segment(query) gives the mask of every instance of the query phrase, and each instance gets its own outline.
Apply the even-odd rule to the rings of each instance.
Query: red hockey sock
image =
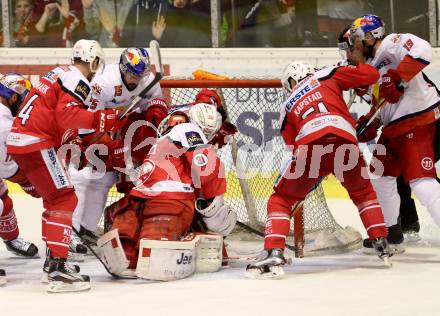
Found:
[[[371,200],[357,205],[362,222],[367,232],[368,236],[372,239],[380,237],[387,237],[387,231],[382,211],[379,202],[376,200]]]
[[[15,213],[13,209],[13,203],[11,199],[6,192],[1,198],[0,205],[0,237],[5,240],[12,240],[18,237],[19,231],[16,218]]]
[[[62,258],[67,258],[71,235],[72,225],[72,214],[60,211],[46,211],[47,219],[44,225],[44,232],[46,236],[46,242],[49,249],[53,257]]]
[[[285,240],[289,233],[290,229],[290,211],[292,206],[292,201],[285,200],[276,194],[273,194],[269,199],[267,207],[268,207],[268,215],[266,221],[264,247],[266,251],[273,248],[278,248],[285,249]]]

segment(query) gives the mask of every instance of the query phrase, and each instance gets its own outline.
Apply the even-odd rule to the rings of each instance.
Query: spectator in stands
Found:
[[[91,36],[91,38],[97,40],[104,47],[116,47],[121,46],[121,36],[128,13],[135,2],[135,0],[114,1],[115,0],[101,0],[97,1],[91,0],[81,0],[84,8],[84,16],[86,27],[86,29]],[[133,46],[132,42],[125,46]],[[145,46],[145,41],[144,44],[140,46]]]
[[[34,6],[34,0],[15,0],[13,3],[13,15],[12,28],[14,42],[17,47],[24,47],[28,46],[29,40],[29,27],[32,21],[32,13]]]
[[[122,38],[122,43],[126,46],[130,45],[145,46],[150,40],[154,39],[158,40],[163,47],[211,47],[210,7],[208,1],[186,0],[138,0],[130,11]]]
[[[30,46],[39,47],[71,47],[73,42],[84,36],[84,28],[82,20],[83,16],[83,9],[81,0],[36,0],[32,15],[33,24],[31,28],[30,41]]]

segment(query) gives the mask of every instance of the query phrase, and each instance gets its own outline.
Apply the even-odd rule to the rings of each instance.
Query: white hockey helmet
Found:
[[[104,53],[99,43],[95,40],[91,40],[81,39],[76,42],[73,47],[72,56],[72,62],[78,59],[82,61],[90,64],[90,70],[93,74],[103,69],[105,63],[104,58]]]
[[[291,79],[295,80],[296,84],[297,84],[303,79],[309,75],[314,73],[314,68],[310,64],[300,61],[293,61],[284,68],[283,73],[281,78],[281,82],[286,94],[290,94],[293,90],[291,87],[290,81]]]
[[[198,103],[190,107],[188,115],[191,122],[199,126],[209,141],[213,138],[220,128],[222,124],[222,119],[221,114],[217,111],[217,107],[211,104],[203,103]]]

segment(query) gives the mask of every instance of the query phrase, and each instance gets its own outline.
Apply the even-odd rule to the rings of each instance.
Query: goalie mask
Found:
[[[190,122],[188,115],[181,111],[177,111],[170,114],[162,120],[157,129],[158,138],[159,137],[161,137],[165,135],[175,126],[183,123],[187,123]]]
[[[211,141],[220,128],[222,124],[222,119],[221,114],[217,111],[217,107],[215,105],[204,103],[199,103],[190,107],[189,112],[189,117],[191,122],[199,126],[209,141]]]
[[[309,75],[314,73],[314,68],[310,64],[299,61],[295,61],[290,63],[284,68],[283,73],[281,78],[281,82],[286,95],[290,95],[293,91],[293,89],[291,86],[291,80],[295,80],[295,85],[297,84],[302,80]]]
[[[30,90],[32,86],[29,80],[25,79],[22,75],[14,73],[10,73],[5,75],[0,75],[0,96],[8,100],[10,109],[13,116],[15,117],[21,104],[24,100]],[[16,101],[13,101],[13,95],[17,95]]]

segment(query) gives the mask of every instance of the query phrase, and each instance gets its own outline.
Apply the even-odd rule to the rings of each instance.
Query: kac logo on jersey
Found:
[[[304,86],[300,86],[299,89],[301,90],[296,90],[292,97],[287,101],[286,106],[286,111],[289,112],[291,111],[293,107],[296,102],[297,101],[306,94],[310,92],[320,86],[320,83],[318,79],[312,78],[312,79],[308,80]]]
[[[86,100],[91,90],[88,84],[81,80],[80,79],[74,91],[83,101]]]

